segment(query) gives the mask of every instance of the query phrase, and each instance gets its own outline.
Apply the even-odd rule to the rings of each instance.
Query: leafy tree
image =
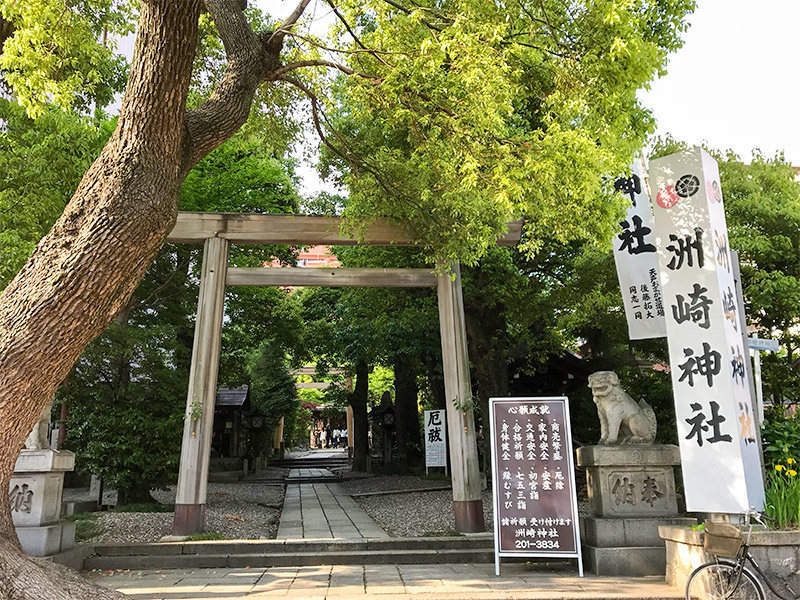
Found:
[[[270,341],[266,341],[251,355],[248,367],[250,378],[252,406],[265,415],[265,426],[262,433],[263,439],[251,440],[251,452],[254,456],[259,454],[259,444],[262,448],[271,447],[272,438],[271,434],[282,417],[285,421],[285,426],[290,432],[294,432],[296,420],[300,418],[300,405],[297,399],[295,380],[287,366],[284,348]]]
[[[664,67],[667,52],[677,47],[691,0],[644,3],[589,2],[576,5],[548,1],[505,6],[470,0],[427,6],[345,0],[335,3],[343,26],[337,42],[347,65],[322,56],[321,43],[296,27],[310,1],[302,0],[280,26],[257,34],[246,20],[239,0],[148,0],[140,4],[138,35],[116,130],[79,185],[65,211],[0,297],[0,486],[8,484],[15,455],[50,397],[86,347],[125,306],[173,225],[181,184],[193,166],[243,127],[260,84],[298,89],[312,101],[312,116],[322,129],[319,98],[330,97],[330,67],[348,76],[340,82],[356,121],[349,131],[324,136],[352,149],[361,146],[363,133],[380,133],[385,144],[364,144],[367,154],[344,152],[360,169],[351,173],[354,197],[349,214],[361,220],[384,215],[404,222],[439,258],[474,261],[510,219],[524,212],[531,215],[529,247],[537,247],[543,233],[567,236],[569,230],[607,229],[614,204],[594,202],[601,174],[627,162],[649,125],[649,116],[637,103],[635,92]],[[116,25],[130,3],[89,0],[75,8],[54,0],[21,3],[5,0],[0,11],[17,29],[4,45],[3,67],[18,98],[34,110],[54,85],[60,102],[75,81],[87,81],[103,56],[102,44],[91,44],[95,16],[106,11]],[[0,583],[12,598],[120,597],[115,592],[90,590],[87,583],[68,582],[32,565],[18,548],[9,509],[0,512]],[[202,8],[212,15],[226,53],[227,67],[202,105],[187,111]],[[410,139],[418,150],[404,153],[402,139]],[[33,37],[43,29],[51,34],[47,40]],[[39,69],[42,58],[58,68]],[[532,99],[528,106],[514,104],[521,97]],[[24,89],[27,81],[35,83],[36,93]],[[15,53],[4,51],[15,37]],[[381,127],[359,128],[365,121]]]
[[[129,303],[107,330],[90,345],[79,360],[65,385],[60,388],[57,401],[66,402],[69,408],[68,447],[77,451],[78,469],[102,476],[106,484],[118,490],[118,504],[153,502],[150,491],[174,483],[180,458],[180,432],[182,427],[189,362],[191,357],[191,287],[187,277],[187,254],[172,250],[161,252]]]
[[[793,167],[780,155],[770,159],[755,151],[748,165],[730,151],[720,163],[720,174],[728,222],[730,247],[739,252],[744,295],[747,303],[748,322],[756,326],[761,337],[778,337],[784,350],[779,354],[765,356],[762,367],[766,392],[777,402],[800,403],[800,374],[797,363],[800,353],[800,237],[800,186]]]
[[[199,248],[171,244],[162,249],[128,305],[105,332],[94,341],[79,360],[67,386],[60,388],[58,398],[69,405],[68,439],[70,448],[76,451],[79,469],[102,476],[107,483],[118,490],[120,503],[151,501],[150,490],[175,483],[180,456],[180,441],[193,337],[192,317],[196,307]],[[249,382],[254,405],[267,413],[267,427],[273,427],[282,416],[292,417],[295,413],[283,405],[294,400],[294,394],[281,386],[289,376],[283,362],[270,362],[277,352],[295,345],[300,328],[296,308],[285,291],[273,288],[232,288],[226,293],[226,314],[220,363],[220,383],[236,387]],[[276,159],[253,135],[216,149],[190,173],[182,190],[181,209],[260,212],[294,211],[297,201],[289,164]],[[272,259],[273,254],[290,259],[287,247],[234,247],[230,257],[235,264],[251,266]],[[253,455],[270,440],[253,440]],[[289,401],[277,392],[290,393]]]
[[[84,172],[99,153],[111,132],[111,124],[104,122],[99,126],[88,119],[50,106],[36,119],[29,118],[21,105],[8,99],[0,99],[0,119],[4,124],[0,137],[0,172],[4,173],[0,186],[0,289],[4,288],[24,263],[37,243],[60,215]]]

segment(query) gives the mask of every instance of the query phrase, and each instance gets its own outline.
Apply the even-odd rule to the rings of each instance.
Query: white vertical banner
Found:
[[[426,469],[430,467],[446,467],[447,463],[446,411],[444,410],[424,410],[425,434],[425,445]]]
[[[643,159],[635,159],[631,166],[631,174],[615,180],[615,189],[630,198],[632,204],[620,226],[620,231],[614,240],[614,256],[631,340],[663,337],[667,335],[658,261],[653,230],[653,213]]]
[[[650,161],[649,180],[655,220],[654,228],[665,305],[670,360],[687,508],[690,512],[740,513],[752,506],[761,509],[764,503],[763,479],[745,360],[748,351],[743,347],[719,174],[716,161],[699,147]]]

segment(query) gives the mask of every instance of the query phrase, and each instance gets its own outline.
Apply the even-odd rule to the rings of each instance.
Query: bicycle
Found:
[[[746,538],[738,526],[728,523],[707,521],[705,525],[704,547],[707,553],[717,556],[716,560],[705,563],[694,570],[687,581],[685,596],[686,600],[766,600],[765,592],[761,581],[765,582],[770,590],[781,600],[800,600],[793,590],[787,584],[783,585],[792,596],[786,596],[776,590],[769,578],[761,569],[749,550],[750,540],[753,528],[752,519],[766,527],[763,519],[774,520],[753,508],[743,513],[747,527]],[[755,573],[748,567],[748,563],[754,569]]]

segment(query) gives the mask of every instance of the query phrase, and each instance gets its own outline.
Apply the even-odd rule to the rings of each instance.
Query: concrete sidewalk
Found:
[[[513,564],[503,565],[501,577],[494,576],[494,565],[480,564],[452,564],[448,565],[402,565],[295,567],[279,567],[264,569],[206,569],[117,572],[91,572],[86,575],[97,584],[115,589],[137,600],[230,600],[284,597],[293,600],[316,600],[356,598],[373,598],[391,600],[585,600],[591,599],[618,600],[675,600],[684,597],[682,592],[665,584],[662,577],[617,578],[589,575],[580,579],[573,564],[554,570],[541,565]]]

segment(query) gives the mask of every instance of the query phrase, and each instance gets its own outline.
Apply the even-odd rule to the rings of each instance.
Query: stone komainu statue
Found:
[[[627,444],[652,444],[655,439],[657,428],[656,418],[653,409],[642,399],[638,403],[627,394],[621,386],[617,374],[612,371],[598,371],[588,376],[588,386],[592,389],[593,399],[597,406],[601,427],[601,437],[598,444],[604,445]]]
[[[49,403],[42,412],[40,418],[27,438],[25,444],[25,449],[36,450],[50,449],[50,444],[48,438],[50,418],[52,403]]]

